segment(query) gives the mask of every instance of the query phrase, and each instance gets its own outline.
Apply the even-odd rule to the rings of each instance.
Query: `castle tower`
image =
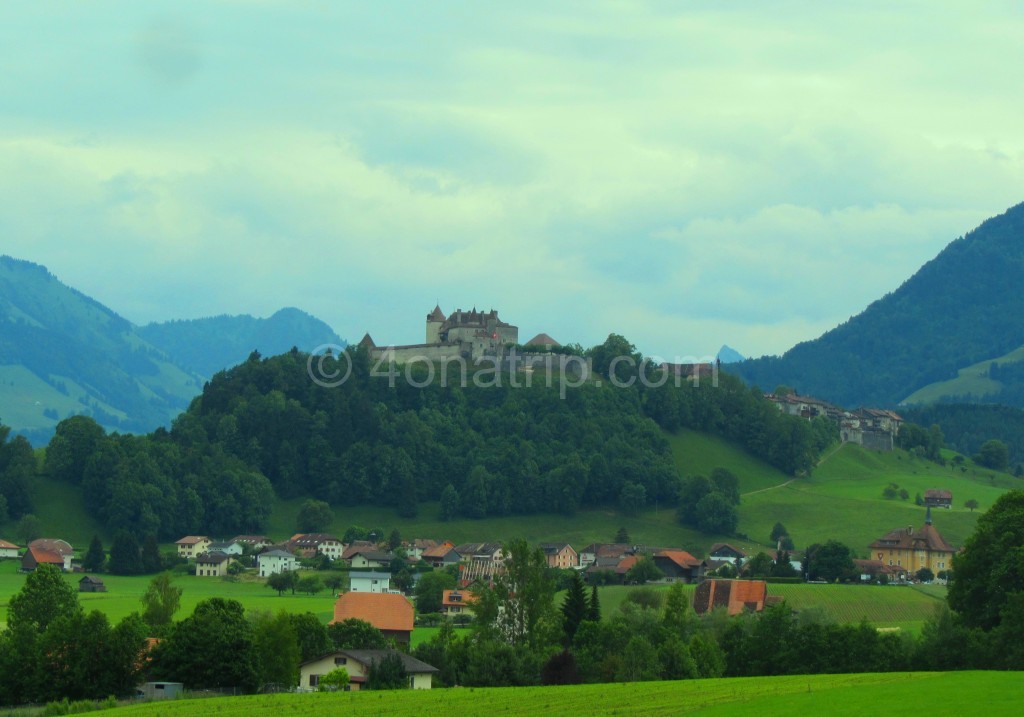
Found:
[[[447,319],[437,304],[432,312],[426,317],[426,338],[425,343],[432,344],[440,342],[440,329],[442,325]]]

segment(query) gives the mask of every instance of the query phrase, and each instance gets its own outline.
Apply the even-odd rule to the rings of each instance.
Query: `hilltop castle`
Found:
[[[475,307],[470,311],[457,310],[446,317],[438,305],[426,316],[425,329],[425,344],[378,347],[367,332],[358,346],[368,349],[372,360],[383,359],[401,364],[413,360],[423,360],[441,362],[453,359],[475,360],[485,356],[499,356],[506,345],[519,343],[518,328],[501,320],[496,309],[485,312],[477,311]]]

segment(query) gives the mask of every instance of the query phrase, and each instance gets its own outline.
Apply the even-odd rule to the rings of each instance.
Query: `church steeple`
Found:
[[[926,507],[926,512],[925,525],[932,525],[931,505]]]

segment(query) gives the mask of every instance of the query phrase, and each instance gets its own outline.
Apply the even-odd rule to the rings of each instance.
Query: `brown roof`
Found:
[[[642,556],[632,555],[626,557],[619,561],[614,570],[618,574],[623,574],[627,572],[639,561]]]
[[[681,567],[687,569],[698,566],[701,562],[688,552],[681,550],[671,550],[661,550],[655,553],[655,557],[662,557],[667,558]]]
[[[26,555],[30,554],[37,564],[42,564],[46,563],[64,566],[64,559],[59,553],[42,548],[36,547],[29,547]]]
[[[524,344],[527,346],[535,345],[540,346],[548,346],[559,347],[562,345],[546,333],[540,333]]]
[[[432,312],[427,316],[428,320],[433,321],[438,321],[443,322],[447,319],[444,314],[440,309],[439,305],[435,305],[435,307]]]
[[[74,551],[71,545],[65,541],[59,539],[41,538],[30,542],[28,548],[35,548],[54,553],[60,556],[73,555]]]
[[[948,490],[938,489],[927,489],[925,492],[925,498],[941,499],[946,500],[952,500],[952,492]]]
[[[362,339],[358,342],[358,347],[365,348],[375,348],[376,344],[368,332],[367,332]]]
[[[349,544],[342,552],[341,558],[345,560],[350,560],[352,556],[360,552],[364,552],[367,550],[374,550],[377,548],[377,544],[371,541],[357,540]],[[293,536],[293,542],[295,539]]]
[[[703,614],[717,607],[725,607],[729,615],[737,615],[747,610],[762,611],[767,597],[766,583],[761,580],[732,580],[708,579],[699,584],[694,595],[693,608],[699,614]]]
[[[453,590],[443,590],[442,603],[444,606],[468,604],[476,602],[478,598],[475,594],[468,590],[462,590],[457,589]],[[451,598],[453,594],[457,596],[461,596],[461,600],[453,601]]]
[[[0,549],[19,549],[19,546],[4,540],[0,539]]]
[[[194,545],[200,542],[205,541],[209,542],[211,540],[205,536],[186,536],[176,541],[176,545]]]
[[[348,592],[339,597],[335,605],[333,623],[352,618],[360,619],[381,630],[398,631],[412,631],[414,624],[414,612],[412,604],[403,595],[383,593],[366,593]]]
[[[454,546],[449,542],[443,543],[424,550],[421,555],[424,559],[431,558],[437,558],[439,559],[445,557],[449,552],[454,550]]]
[[[742,557],[746,557],[748,553],[728,543],[715,543],[710,547],[709,555],[718,552],[719,550],[726,549],[735,553]]]
[[[588,553],[592,553],[597,557],[622,557],[631,551],[633,546],[626,544],[612,544],[594,543],[585,547],[581,552]]]

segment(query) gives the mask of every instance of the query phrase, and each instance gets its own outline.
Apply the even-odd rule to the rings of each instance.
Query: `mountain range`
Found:
[[[58,421],[74,414],[91,415],[107,429],[125,432],[146,432],[168,423],[186,407],[213,374],[245,360],[254,349],[266,354],[283,353],[295,345],[307,351],[326,343],[345,345],[329,325],[297,309],[284,308],[265,320],[247,315],[176,321],[136,326],[99,302],[62,283],[43,266],[0,255],[0,420],[37,444],[47,441]]]
[[[1024,305],[1024,292],[1020,292],[1024,268],[1024,204],[1019,204],[952,242],[897,289],[872,303],[862,312],[814,340],[798,344],[781,356],[761,357],[730,366],[748,382],[769,391],[780,385],[845,406],[892,406],[938,402],[997,402],[1024,407],[1024,349]]]

